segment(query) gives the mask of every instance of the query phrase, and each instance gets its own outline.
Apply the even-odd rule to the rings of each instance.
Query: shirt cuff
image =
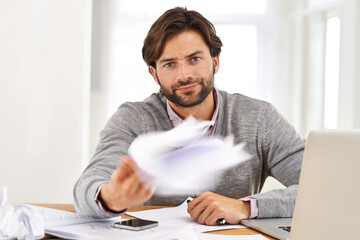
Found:
[[[105,184],[101,184],[98,188],[95,194],[95,199],[94,199],[98,206],[101,210],[104,213],[111,216],[115,216],[114,217],[123,215],[127,210],[127,209],[124,210],[120,212],[117,212],[108,210],[103,206],[101,201],[99,197],[100,192],[102,188]]]
[[[240,200],[248,202],[250,201],[250,205],[251,211],[249,219],[250,217],[250,219],[255,218],[257,218],[259,213],[258,202],[258,200],[253,198],[245,197],[246,198],[241,198]]]

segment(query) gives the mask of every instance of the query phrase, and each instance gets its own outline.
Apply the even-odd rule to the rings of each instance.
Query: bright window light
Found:
[[[340,31],[340,17],[333,17],[328,19],[326,26],[326,47],[325,72],[324,109],[324,127],[328,129],[333,129],[337,128],[338,120],[338,101],[339,79],[339,63]]]
[[[220,89],[233,93],[238,92],[250,96],[255,97],[257,92],[257,36],[257,28],[253,25],[216,25],[217,33],[221,38],[224,45],[220,57],[220,66],[219,71],[215,76],[215,85]]]
[[[308,7],[311,8],[312,8],[325,5],[328,4],[330,4],[335,2],[338,0],[308,0]]]
[[[307,103],[306,107],[307,115],[306,123],[310,129],[319,128],[323,128],[323,78],[324,58],[323,59],[324,46],[323,45],[325,36],[323,36],[324,28],[322,21],[315,21],[310,23],[309,28],[309,40],[308,59],[307,68],[308,70],[307,75],[308,79],[307,84]]]
[[[138,1],[130,1],[126,0],[121,2],[119,6],[120,8],[129,12],[139,12],[148,13],[149,11],[154,12],[163,12],[168,9],[178,6],[182,7],[186,7],[190,10],[194,10],[208,13],[223,14],[229,14],[233,13],[238,14],[264,14],[266,11],[266,0],[254,0],[250,1],[246,0],[239,0],[235,1],[231,0],[222,0],[220,4],[218,0],[197,1],[191,0],[179,0],[175,2],[166,0],[150,1],[142,1],[140,5]],[[153,5],[156,4],[156,7]]]

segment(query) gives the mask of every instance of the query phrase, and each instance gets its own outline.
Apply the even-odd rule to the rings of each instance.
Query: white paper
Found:
[[[47,229],[55,226],[74,225],[72,224],[86,223],[96,221],[107,221],[110,219],[97,219],[90,216],[83,215],[76,213],[65,211],[41,207],[18,203],[9,203],[4,206],[2,214],[0,218],[0,239],[3,238],[38,239],[43,237]],[[119,220],[120,216],[112,219],[113,220]]]
[[[202,232],[233,228],[243,228],[244,226],[240,225],[208,226],[202,225],[191,219],[187,212],[187,203],[185,200],[184,203],[177,207],[160,209],[129,213],[127,213],[145,219],[158,220],[160,226],[142,231],[133,231],[115,228],[113,224],[117,221],[126,221],[119,217],[108,219],[95,219],[91,217],[70,212],[47,208],[17,203],[7,203],[0,211],[1,215],[0,220],[0,239],[16,238],[23,239],[40,239],[46,233],[62,238],[71,239],[103,240],[108,239],[157,240],[173,240],[175,236],[179,240],[190,240],[207,239],[198,234]],[[6,192],[1,192],[0,196],[6,196]]]
[[[90,216],[82,215],[77,213],[41,207],[19,203],[6,203],[6,198],[7,192],[5,187],[0,187],[0,207],[0,239],[18,238],[21,239],[39,239],[43,237],[46,230],[48,228],[56,226],[60,226],[83,223],[97,221],[107,221],[110,219],[96,219]],[[119,220],[121,217],[117,217],[109,220]]]
[[[170,131],[151,133],[139,136],[132,143],[129,148],[129,154],[145,172],[149,173],[154,178],[147,178],[150,185],[154,182],[159,182],[155,193],[164,195],[177,194],[189,194],[195,189],[198,191],[205,191],[213,188],[215,184],[213,176],[217,173],[239,164],[251,157],[246,151],[245,153],[243,144],[235,145],[231,136],[225,138],[218,136],[205,136],[205,129],[213,122],[205,121],[198,121],[191,117]]]
[[[196,232],[192,225],[172,225],[164,224],[160,222],[158,227],[153,228],[141,231],[135,231],[113,228],[114,222],[91,222],[93,223],[78,224],[52,228],[47,230],[47,233],[59,237],[69,239],[103,240],[112,239],[150,240],[202,240],[265,240],[266,238],[261,235],[222,235],[214,233],[210,234],[200,233]]]
[[[206,132],[206,128],[207,128],[214,123],[211,121],[198,121],[191,116],[181,124],[169,131],[148,133],[140,136],[135,139],[129,148],[129,152],[132,157],[141,161],[153,158],[164,154],[172,151],[185,145],[190,141],[198,138],[203,137]]]
[[[202,239],[200,233],[209,231],[238,228],[247,228],[242,225],[232,225],[210,226],[202,225],[191,218],[187,212],[187,202],[185,201],[181,205],[174,207],[141,211],[135,212],[128,212],[126,214],[144,219],[159,221],[159,226],[154,228],[148,229],[141,231],[133,231],[115,228],[114,227],[115,220],[110,221],[96,222],[48,228],[45,233],[64,238],[73,239],[86,239],[95,240],[112,239],[153,240],[171,240],[175,239],[182,240]],[[237,236],[241,240],[243,236]],[[255,238],[249,238],[249,240],[253,240]],[[220,237],[225,235],[216,235]],[[193,200],[190,196],[188,199]],[[173,237],[177,235],[177,239]],[[122,219],[124,222],[126,219]]]
[[[3,207],[1,211],[0,222],[0,239],[14,238],[25,239],[38,239],[44,236],[44,220],[42,216],[35,211],[29,206],[18,204],[14,204],[6,203]]]
[[[195,232],[192,226],[188,225],[187,226],[177,229],[168,234],[164,235],[163,236],[154,238],[154,240],[199,240],[199,234]]]
[[[52,235],[59,237],[70,239],[102,240],[113,239],[120,239],[143,240],[163,239],[167,236],[172,236],[172,233],[178,232],[178,233],[182,232],[185,226],[171,225],[163,224],[159,221],[159,225],[160,226],[140,231],[134,231],[116,228],[114,226],[114,222],[93,222],[89,223],[50,228],[46,232]],[[189,236],[192,233],[186,227],[187,232],[182,234]]]
[[[240,228],[247,228],[242,225],[224,225],[210,226],[199,224],[198,222],[191,218],[187,211],[187,200],[193,200],[190,196],[189,198],[180,205],[176,207],[165,208],[148,210],[142,211],[132,212],[128,212],[125,214],[139,218],[153,220],[161,222],[163,225],[174,226],[184,226],[189,225],[193,227],[196,232],[200,233],[210,231],[229,229]]]
[[[209,234],[200,234],[199,237],[200,240],[269,240],[263,236],[259,234],[251,235],[227,235]]]

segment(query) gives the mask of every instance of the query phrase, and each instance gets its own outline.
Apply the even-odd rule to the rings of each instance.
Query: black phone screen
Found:
[[[158,226],[158,222],[156,221],[147,220],[141,219],[132,219],[128,220],[119,222],[116,222],[114,226],[117,228],[132,230],[142,230]]]

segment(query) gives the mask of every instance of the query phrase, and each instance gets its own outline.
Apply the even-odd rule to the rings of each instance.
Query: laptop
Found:
[[[314,239],[339,240],[337,239],[347,240],[360,239],[360,131],[354,130],[352,131],[314,131],[310,132],[306,144],[303,161],[294,213],[293,218],[246,219],[241,221],[242,224],[260,231],[279,239],[304,240]]]

